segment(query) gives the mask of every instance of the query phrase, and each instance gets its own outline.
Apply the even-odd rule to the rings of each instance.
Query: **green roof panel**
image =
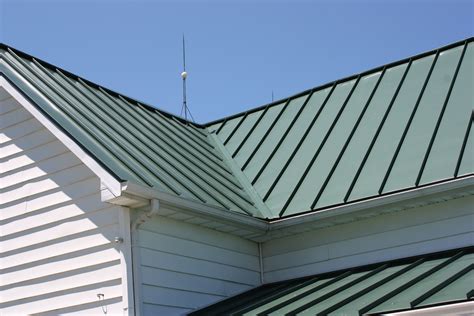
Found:
[[[469,123],[470,116],[465,114],[473,109],[474,91],[474,82],[473,78],[474,74],[474,43],[469,43],[456,77],[453,81],[451,93],[446,100],[446,109],[441,119],[439,128],[434,139],[433,145],[421,179],[422,184],[429,183],[441,179],[450,178],[454,173],[462,146],[466,129]]]
[[[263,285],[257,288],[191,313],[190,315],[345,315],[357,315],[375,313],[384,313],[403,310],[407,310],[445,303],[468,301],[468,293],[472,292],[474,287],[472,280],[474,268],[474,247],[459,249],[385,262],[312,276]]]

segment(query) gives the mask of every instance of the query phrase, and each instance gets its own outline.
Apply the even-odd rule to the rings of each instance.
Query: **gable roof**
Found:
[[[134,182],[225,209],[262,218],[279,218],[376,197],[473,174],[472,123],[474,48],[471,38],[448,46],[321,86],[272,104],[203,125],[193,123],[114,92],[4,45],[0,46],[0,71],[29,98],[53,121],[60,126],[119,179]]]
[[[472,301],[474,294],[472,287],[472,278],[474,271],[474,248],[470,247],[380,263],[291,280],[263,285],[189,314],[190,315],[359,315],[388,313],[423,308],[445,304]]]
[[[103,88],[6,46],[0,54],[0,71],[55,123],[63,128],[67,133],[105,166],[121,181],[129,181],[155,188],[162,191],[246,214],[259,214],[252,201],[237,180],[204,130],[175,116],[166,113]]]

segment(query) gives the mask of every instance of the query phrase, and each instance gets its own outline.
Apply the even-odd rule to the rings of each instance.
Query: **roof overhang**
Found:
[[[169,194],[138,184],[127,182],[121,184],[121,192],[119,196],[109,194],[104,190],[103,199],[108,202],[122,205],[132,208],[146,210],[151,201],[155,199],[159,200],[162,207],[158,214],[178,220],[183,220],[199,224],[201,218],[205,222],[201,225],[233,234],[235,232],[242,237],[257,241],[262,241],[359,220],[383,214],[446,201],[474,194],[474,175],[470,175],[457,179],[444,181],[418,188],[403,191],[357,202],[338,206],[286,218],[270,220],[264,220],[233,212]],[[248,234],[242,234],[243,229]]]

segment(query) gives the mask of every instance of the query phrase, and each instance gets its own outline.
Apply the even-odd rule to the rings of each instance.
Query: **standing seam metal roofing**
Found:
[[[104,88],[7,46],[0,44],[0,73],[16,86],[41,110],[121,181],[128,180],[229,210],[260,217],[279,218],[362,200],[470,175],[474,172],[472,153],[473,89],[474,47],[472,38],[448,46],[319,87],[271,104],[204,125],[195,124]]]
[[[317,88],[270,105],[219,121],[210,123],[208,129],[211,133],[215,133],[275,217],[289,216],[378,196],[472,174],[473,170],[471,127],[473,119],[473,77],[474,45],[471,38],[461,42]],[[269,117],[271,111],[278,113]]]
[[[247,214],[259,214],[252,201],[225,162],[206,133],[192,125],[172,116],[104,89],[56,68],[50,66],[7,47],[0,55],[0,72],[32,101],[42,111],[85,148],[119,179],[132,181],[154,187],[165,192],[172,193],[230,210]]]
[[[388,313],[472,300],[474,296],[474,286],[472,282],[474,275],[474,247],[461,249],[385,262],[312,276],[264,285],[189,314],[190,315],[358,315]]]

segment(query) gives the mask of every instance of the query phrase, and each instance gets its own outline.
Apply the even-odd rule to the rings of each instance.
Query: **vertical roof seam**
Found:
[[[291,99],[287,99],[282,107],[282,108],[278,114],[274,119],[262,138],[261,138],[259,142],[255,147],[243,165],[241,169],[243,172],[258,151],[261,146],[265,141],[268,136],[271,132],[273,128],[279,120],[283,113],[286,109]],[[252,179],[251,183],[253,186],[254,182]]]
[[[461,149],[459,155],[455,170],[454,177],[457,177],[459,172],[460,167],[464,157],[464,152],[467,145],[467,142],[469,138],[470,132],[471,129],[474,122],[474,109],[471,113],[471,117],[468,123],[468,125],[466,131]]]
[[[384,125],[386,120],[390,113],[394,103],[397,98],[398,94],[402,87],[406,77],[412,64],[412,60],[410,59],[402,77],[400,81],[397,86],[397,88],[393,95],[389,105],[381,121],[373,138],[372,139],[368,149],[365,154],[363,160],[359,166],[357,171],[344,198],[344,202],[347,202],[354,187],[357,182],[359,176],[365,166],[365,162],[366,163],[382,129]]]
[[[440,51],[437,50],[436,54],[423,85],[409,119],[398,144],[395,152],[392,158],[383,180],[379,188],[378,193],[381,194],[391,173],[391,171],[394,165],[402,146],[410,128],[412,122],[416,113],[425,90],[438,59]]]
[[[418,186],[420,182],[428,159],[434,142],[436,138],[438,131],[440,125],[442,120],[448,103],[460,68],[467,48],[467,40],[465,43],[459,60],[454,74],[449,87],[448,92],[442,107],[441,112],[436,123],[436,125],[431,138],[420,169],[416,179],[415,186]]]
[[[255,183],[259,178],[269,163],[280,147],[283,142],[286,138],[294,124],[297,120],[299,116],[303,111],[306,105],[309,101],[313,95],[313,91],[311,91],[307,96],[303,104],[300,108],[288,127],[280,138],[277,144],[272,151],[268,158],[267,158],[262,166],[252,181],[252,183]]]
[[[280,212],[280,216],[282,216],[293,199],[296,194],[298,189],[302,184],[313,165],[326,143],[327,140],[331,134],[338,121],[345,109],[353,93],[358,86],[359,82],[360,82],[361,76],[359,75],[356,80],[339,111],[338,112],[329,129],[326,133],[322,141],[314,155],[304,171],[303,175],[300,178],[297,184],[294,188],[292,192],[286,201]],[[266,195],[267,199],[269,195]]]
[[[366,112],[372,100],[372,99],[376,92],[380,83],[384,76],[386,69],[387,68],[383,68],[382,72],[377,81],[366,103],[355,124],[352,129],[350,134],[343,146],[336,159],[331,169],[319,191],[313,201],[310,207],[311,209],[314,208],[324,191],[331,178],[334,173],[348,146],[351,141],[353,136]]]

